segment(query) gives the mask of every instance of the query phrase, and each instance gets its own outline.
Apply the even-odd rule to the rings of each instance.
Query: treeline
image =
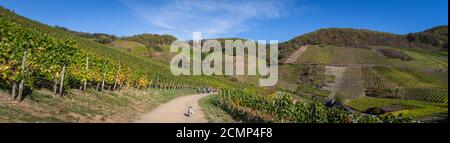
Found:
[[[69,29],[65,27],[59,26],[53,26],[56,28],[73,34],[77,36],[78,36],[89,39],[102,44],[109,44],[114,41],[120,38],[116,37],[118,36],[108,34],[100,33],[91,33],[75,31]]]
[[[294,51],[299,47],[306,45],[320,45],[322,44],[327,45],[344,46],[355,47],[359,47],[363,48],[370,45],[396,46],[401,46],[406,47],[411,46],[407,39],[399,35],[397,35],[386,33],[367,30],[350,29],[348,28],[344,29],[336,28],[332,28],[330,29],[323,29],[310,33],[297,37],[280,45],[280,58],[284,58]]]
[[[121,40],[132,41],[140,43],[144,45],[149,48],[158,49],[165,45],[171,45],[172,43],[173,42],[177,40],[177,38],[173,36],[169,35],[148,34],[143,34],[126,37],[119,37],[114,35],[101,33],[93,33],[74,31],[69,29],[65,27],[57,26],[55,26],[55,28],[71,33],[77,36],[89,39],[102,44],[108,45],[117,40]]]
[[[142,35],[137,35],[121,38],[124,40],[137,42],[143,44],[149,48],[158,49],[165,45],[171,45],[172,43],[173,42],[177,40],[177,38],[173,36],[169,35],[148,34],[140,34]]]
[[[439,27],[432,28],[427,30],[423,32],[408,34],[407,38],[408,38],[409,41],[417,43],[421,43],[431,45],[439,48],[442,50],[448,51],[448,26],[437,26]]]

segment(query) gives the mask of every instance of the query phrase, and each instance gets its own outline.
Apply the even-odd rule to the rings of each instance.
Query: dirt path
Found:
[[[327,66],[325,67],[326,71],[326,75],[329,75],[334,76],[334,82],[328,84],[326,88],[327,90],[331,91],[329,98],[330,99],[335,99],[335,97],[338,91],[340,86],[344,79],[344,76],[346,71],[346,67],[332,66]]]
[[[293,64],[297,62],[297,61],[301,56],[308,48],[308,45],[300,47],[297,51],[296,51],[290,55],[288,57],[285,62],[285,64]]]
[[[133,123],[207,123],[208,121],[206,118],[204,113],[199,104],[199,100],[204,97],[209,95],[205,94],[195,95],[185,96],[179,97],[165,104],[161,105],[149,113],[145,114]],[[187,109],[189,106],[193,106],[194,113],[192,117],[185,116],[185,113],[187,113]]]

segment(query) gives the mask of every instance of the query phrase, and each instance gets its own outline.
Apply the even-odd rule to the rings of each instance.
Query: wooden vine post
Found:
[[[65,72],[66,66],[64,63],[61,73],[61,79],[60,83],[59,96],[63,96],[64,91],[63,87],[64,89],[64,84]]]
[[[22,102],[23,98],[23,93],[25,78],[24,80],[25,76],[24,78],[25,70],[25,66],[26,58],[28,47],[25,47],[21,63],[21,79],[19,84],[18,99],[19,102]]]

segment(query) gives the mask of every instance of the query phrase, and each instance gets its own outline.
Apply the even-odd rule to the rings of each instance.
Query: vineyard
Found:
[[[401,116],[392,116],[392,115],[376,117],[372,116],[367,116],[355,113],[350,113],[338,108],[328,108],[323,104],[317,101],[311,100],[300,100],[294,101],[291,95],[286,93],[278,93],[267,96],[263,96],[257,95],[255,91],[245,90],[226,89],[221,91],[219,99],[222,108],[230,114],[237,118],[246,122],[264,122],[287,123],[291,122],[300,123],[369,123],[390,122],[388,123],[397,122],[416,122],[411,118],[405,118]]]
[[[362,73],[363,75],[365,88],[368,90],[381,91],[385,91],[395,89],[397,86],[393,83],[386,79],[378,75],[370,68],[362,68]]]
[[[448,112],[448,51],[435,51],[424,48],[412,47],[395,47],[408,45],[387,43],[375,46],[390,39],[405,38],[382,34],[375,32],[346,29],[335,29],[328,33],[319,33],[318,37],[306,38],[307,42],[295,41],[280,44],[281,58],[291,55],[297,55],[289,52],[299,45],[310,44],[319,46],[310,46],[290,64],[279,65],[279,81],[275,87],[257,87],[258,80],[264,76],[253,76],[175,76],[171,74],[169,63],[175,54],[169,50],[170,43],[177,39],[169,35],[156,35],[146,34],[120,38],[113,35],[102,35],[112,38],[102,42],[100,38],[88,33],[78,32],[56,26],[50,26],[21,16],[0,6],[0,121],[60,122],[99,121],[108,120],[110,115],[118,121],[122,121],[153,107],[182,95],[206,92],[207,88],[219,92],[219,96],[212,96],[205,100],[211,111],[225,114],[234,121],[256,123],[404,123],[417,122],[415,117],[419,117]],[[384,112],[382,116],[370,115],[375,108],[397,109]],[[247,62],[241,63],[234,59],[233,64],[248,66]],[[351,37],[358,36],[350,39],[341,36],[347,35]],[[340,31],[350,32],[336,35]],[[37,119],[26,119],[35,115]],[[208,52],[201,55],[206,57]]]
[[[26,88],[35,89],[46,88],[52,90],[54,94],[62,96],[68,88],[73,88],[85,91],[88,87],[92,87],[99,91],[102,90],[119,90],[125,87],[144,88],[179,89],[202,85],[203,80],[191,80],[191,82],[178,82],[163,75],[154,74],[123,64],[118,61],[96,55],[84,50],[79,47],[78,43],[72,40],[62,40],[54,38],[53,36],[30,28],[26,28],[0,17],[0,52],[0,83],[10,85],[12,98],[19,101],[23,100]]]
[[[372,47],[370,49],[362,48],[358,50],[360,57],[360,64],[377,65],[386,65],[384,66],[390,65],[390,62],[389,64],[388,59],[382,56],[377,52],[374,49],[376,48]]]
[[[386,66],[390,65],[387,58],[382,56],[372,49],[364,48],[339,47],[331,46],[310,46],[303,55],[299,58],[299,62],[302,63],[328,64],[347,65],[363,64],[368,65],[381,65]]]
[[[442,103],[448,103],[448,89],[434,89],[416,88],[400,88],[398,94],[398,98],[406,100],[416,100],[433,102]]]
[[[358,55],[357,52],[358,49],[354,48],[348,48],[329,46],[310,46],[305,52],[299,59],[300,64],[301,63],[305,63],[324,64],[358,64],[360,60]]]
[[[175,82],[189,86],[200,85],[205,86],[207,85],[215,87],[228,87],[232,86],[232,83],[227,81],[222,77],[187,76],[173,76],[171,73],[167,63],[159,61],[162,59],[156,59],[147,55],[145,53],[137,51],[129,51],[125,49],[118,48],[98,43],[92,40],[84,38],[69,32],[32,20],[28,19],[0,6],[0,16],[6,20],[14,23],[23,27],[31,28],[35,31],[48,34],[59,40],[66,41],[77,41],[77,48],[91,54],[93,56],[104,59],[109,59],[112,61],[120,62],[121,64],[126,65],[131,69],[139,69],[148,73],[151,79],[158,80],[165,83],[169,81]],[[171,46],[169,45],[161,45],[164,46]]]
[[[365,83],[364,85],[369,96],[380,97],[385,97],[398,99],[409,100],[415,100],[432,102],[443,103],[448,103],[448,89],[438,88],[431,88],[405,87],[401,87],[379,75],[371,68],[363,68],[363,76]]]

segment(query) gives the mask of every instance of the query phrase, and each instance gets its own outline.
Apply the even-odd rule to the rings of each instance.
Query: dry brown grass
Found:
[[[69,96],[63,97],[58,97],[52,96],[51,92],[47,90],[40,90],[35,92],[30,96],[29,96],[20,104],[9,99],[9,94],[0,90],[0,122],[24,122],[29,123],[52,122],[91,123],[106,123],[129,122],[135,119],[138,115],[151,110],[159,105],[172,99],[178,96],[194,93],[194,90],[180,90],[176,91],[152,90],[141,91],[139,90],[131,89],[118,92],[104,92],[88,91],[84,93],[77,91],[73,91]]]

